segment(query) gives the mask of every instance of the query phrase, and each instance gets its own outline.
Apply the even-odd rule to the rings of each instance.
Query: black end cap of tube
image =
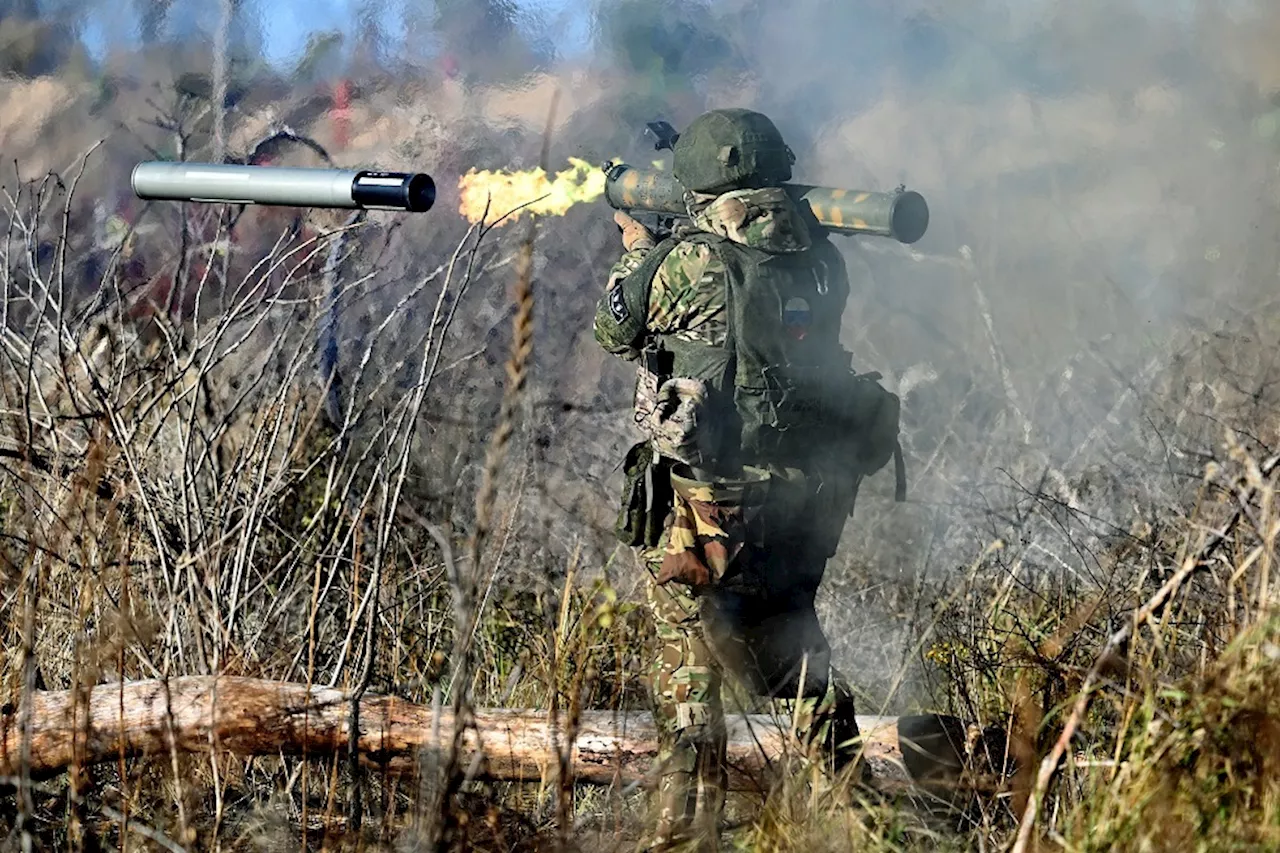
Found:
[[[436,200],[436,186],[433,179],[425,173],[401,173],[370,171],[360,171],[353,180],[351,192],[352,200],[361,207],[388,208],[416,212],[424,212],[430,210]]]
[[[891,218],[891,226],[894,237],[904,244],[916,243],[927,231],[929,220],[929,209],[926,201],[922,195],[913,191],[905,191],[898,194],[894,202]]]

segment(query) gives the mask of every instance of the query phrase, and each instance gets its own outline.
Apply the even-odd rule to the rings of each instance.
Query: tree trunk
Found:
[[[351,706],[343,690],[239,677],[183,677],[98,685],[78,697],[71,691],[46,691],[33,693],[28,762],[22,762],[21,709],[6,704],[0,717],[0,775],[18,776],[25,763],[34,777],[55,774],[71,766],[139,756],[168,756],[170,752],[204,752],[213,747],[241,756],[345,753],[347,748]],[[571,764],[576,781],[603,784],[645,782],[658,751],[657,734],[650,714],[636,711],[585,711],[575,734]],[[392,697],[367,694],[360,703],[358,743],[364,762],[394,772],[413,772],[422,753],[437,742],[447,749],[453,729],[452,713],[441,710],[437,741],[433,741],[433,709]],[[477,727],[485,758],[481,774],[490,779],[535,781],[556,773],[556,744],[564,744],[563,720],[556,739],[547,712],[522,709],[490,709],[477,711]],[[732,786],[741,790],[768,784],[767,769],[790,749],[785,720],[753,715],[730,717],[728,753]],[[885,789],[911,786],[911,777],[903,763],[896,718],[859,716],[873,783]],[[478,748],[475,730],[464,741],[469,755]]]

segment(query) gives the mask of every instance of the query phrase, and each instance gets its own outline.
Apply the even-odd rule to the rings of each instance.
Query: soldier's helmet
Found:
[[[790,180],[795,157],[775,125],[766,115],[746,109],[718,109],[703,114],[688,125],[674,145],[673,176],[688,190],[701,193],[719,193],[737,189],[750,189],[774,186]]]

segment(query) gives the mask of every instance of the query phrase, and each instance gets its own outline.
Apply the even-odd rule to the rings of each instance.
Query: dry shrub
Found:
[[[324,262],[342,216],[249,211],[229,243],[221,208],[132,205],[123,176],[138,158],[206,154],[207,102],[174,94],[174,70],[208,63],[158,52],[110,62],[110,79],[91,94],[60,78],[3,84],[0,146],[20,159],[25,177],[63,166],[98,137],[108,137],[61,222],[62,197],[15,200],[0,367],[1,659],[6,695],[109,678],[215,670],[359,686],[426,702],[453,698],[451,573],[433,530],[462,552],[501,399],[512,307],[508,288],[519,234],[497,231],[475,245],[450,207],[450,184],[469,167],[533,166],[548,98],[562,91],[554,155],[654,157],[619,117],[656,103],[637,81],[581,68],[540,75],[503,90],[425,77],[364,82],[352,107],[352,140],[337,162],[430,170],[444,191],[427,217],[372,216],[353,237],[334,287],[318,263],[282,262],[264,279],[258,262],[297,253]],[[891,86],[866,105],[824,79],[836,108],[802,156],[804,179],[885,188],[904,178],[930,196],[936,225],[920,246],[842,241],[859,287],[847,311],[848,345],[903,395],[913,503],[893,507],[886,477],[869,482],[819,602],[840,661],[866,693],[865,712],[924,704],[1014,730],[1022,797],[1108,637],[1168,579],[1205,530],[1226,524],[1239,482],[1201,477],[1230,423],[1248,451],[1223,463],[1236,473],[1277,448],[1275,242],[1250,238],[1274,226],[1274,154],[1249,136],[1248,112],[1211,85],[1180,85],[1138,73],[1106,93],[1083,86],[1045,98],[1004,90],[961,98]],[[640,574],[610,539],[631,376],[590,341],[589,322],[605,268],[618,254],[615,229],[595,207],[543,222],[533,257],[535,351],[483,559],[456,565],[477,585],[475,701],[543,707],[641,707],[645,620],[633,604]],[[1071,762],[1056,779],[1038,819],[1048,835],[1082,845],[1169,848],[1203,831],[1259,848],[1272,842],[1272,625],[1256,590],[1272,516],[1253,491],[1244,525],[1180,590],[1169,617],[1105,667],[1076,751],[1103,767]],[[232,847],[359,834],[343,821],[352,789],[367,786],[365,834],[413,840],[426,796],[319,761],[222,758],[94,769],[89,809],[129,807],[175,837],[191,827]],[[871,802],[803,777],[764,800],[742,800],[733,839],[749,849],[990,849],[1010,839],[1022,812],[1009,796],[926,812],[919,803]],[[535,845],[565,833],[566,791],[549,782],[475,787],[459,800],[475,846]],[[329,142],[328,90],[268,80],[251,83],[230,119],[233,152],[241,156],[280,122]],[[584,850],[620,845],[636,831],[636,795],[576,789],[571,806]],[[98,245],[93,201],[150,225],[127,260]],[[763,76],[709,80],[704,94],[772,109],[783,90]],[[201,315],[144,308],[158,281],[184,274]],[[38,801],[58,843],[67,789],[53,785]],[[1222,89],[1268,87],[1258,53]],[[343,386],[335,409],[320,364],[332,344]],[[437,364],[420,412],[409,408],[426,362]],[[693,111],[699,99],[683,89],[672,110]],[[59,238],[69,240],[64,279],[55,256]]]
[[[1274,849],[1280,842],[1280,680],[1280,621],[1271,615],[1243,632],[1202,674],[1168,686],[1151,685],[1132,705],[1114,766],[1098,772],[1085,783],[1090,792],[1067,818],[1067,834],[1084,850],[1216,850],[1229,851]]]

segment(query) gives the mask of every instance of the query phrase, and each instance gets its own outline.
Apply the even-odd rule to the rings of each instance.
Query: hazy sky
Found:
[[[310,32],[336,29],[349,30],[354,22],[356,0],[245,0],[258,9],[269,60],[275,63],[287,63],[297,58]],[[557,33],[557,46],[562,55],[574,53],[587,46],[589,33],[588,16],[591,0],[516,0],[523,8],[536,11]],[[131,43],[138,38],[138,23],[134,4],[116,1],[93,4],[84,39],[93,53],[99,57],[108,42]],[[201,3],[177,4],[175,14],[185,22],[178,24],[188,31],[194,19],[198,29],[212,34],[219,4],[212,0]],[[1190,13],[1201,0],[1138,0],[1151,11],[1182,17]],[[1007,9],[1010,14],[1035,18],[1053,6],[1055,0],[1008,0]],[[404,10],[400,0],[392,0],[384,28],[392,35],[401,28]],[[1276,0],[1214,0],[1219,8],[1247,7]]]
[[[287,59],[295,55],[305,43],[307,31],[341,28],[355,21],[354,0],[275,0],[264,4],[268,11],[262,17],[268,40],[268,55],[273,62]],[[562,52],[569,52],[585,43],[587,32],[586,4],[580,0],[519,0],[522,7],[539,11],[559,26],[565,37],[560,47]],[[394,32],[402,20],[403,10],[395,10],[388,15],[387,28]]]
[[[355,22],[355,0],[259,0],[258,5],[268,60],[274,63],[289,62],[296,59],[311,32],[337,29],[348,30]],[[586,3],[581,0],[521,0],[520,5],[540,13],[558,29],[561,35],[558,46],[562,53],[571,53],[585,45],[588,34]],[[100,56],[109,42],[136,39],[138,35],[138,22],[130,7],[122,3],[100,8],[90,19],[85,32],[85,41],[96,56]],[[384,27],[393,33],[400,28],[404,13],[399,3],[393,3]],[[205,16],[210,15],[215,4],[210,1]]]

